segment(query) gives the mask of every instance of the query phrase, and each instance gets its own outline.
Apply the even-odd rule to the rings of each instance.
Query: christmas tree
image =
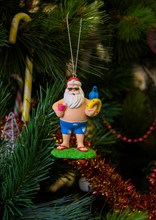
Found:
[[[117,0],[107,1],[68,0],[64,1],[35,1],[31,0],[11,1],[1,1],[0,15],[1,19],[0,26],[0,125],[0,216],[2,220],[21,219],[115,219],[156,219],[156,192],[155,188],[156,184],[155,163],[156,157],[155,142],[156,111],[154,98],[155,90],[155,28],[156,10],[154,0],[149,2],[128,0],[123,3]],[[86,96],[90,99],[99,98],[103,104],[100,112],[95,118],[89,118],[87,130],[85,137],[85,146],[96,152],[93,158],[84,157],[80,159],[55,158],[51,153],[62,142],[62,138],[58,118],[52,108],[53,103],[62,98],[67,81],[72,75],[74,71],[81,82]],[[75,136],[71,136],[71,145],[76,148],[76,141]],[[90,92],[95,85],[98,90],[98,96]],[[73,65],[77,66],[73,72]]]

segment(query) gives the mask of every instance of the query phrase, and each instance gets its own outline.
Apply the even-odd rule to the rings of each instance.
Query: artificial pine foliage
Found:
[[[105,3],[105,7],[109,14],[110,14],[112,21],[114,25],[114,32],[113,47],[115,58],[114,57],[114,62],[118,62],[118,63],[126,61],[136,62],[140,62],[140,58],[144,55],[143,54],[149,53],[149,49],[147,45],[146,39],[147,35],[147,30],[152,27],[155,23],[155,8],[153,7],[153,3],[151,0],[151,4],[148,4],[144,1],[132,1],[128,0],[121,3],[119,0],[108,1],[106,0]],[[142,44],[139,43],[141,40]]]
[[[48,178],[48,171],[53,164],[53,160],[50,155],[50,151],[54,145],[53,140],[49,138],[50,132],[54,132],[55,124],[54,115],[51,110],[51,103],[56,99],[59,94],[59,90],[56,91],[57,84],[58,83],[54,84],[52,89],[47,88],[46,92],[41,89],[40,94],[38,107],[35,113],[32,113],[32,117],[29,122],[28,125],[23,127],[19,138],[17,139],[15,148],[13,153],[6,155],[1,155],[1,187],[1,206],[2,218],[3,220],[12,219],[16,216],[22,215],[22,208],[31,206],[36,195],[40,188],[40,182]],[[60,85],[59,89],[62,90],[62,86]],[[51,126],[51,121],[53,124],[53,129]]]
[[[1,23],[0,25],[0,34],[1,32],[0,37],[1,40],[0,41],[0,46],[7,46],[8,44],[7,39],[6,41],[7,37],[6,32],[4,27]]]
[[[146,220],[147,218],[147,217],[146,213],[141,212],[137,211],[135,212],[131,212],[128,210],[124,211],[126,212],[120,213],[112,213],[114,214],[109,213],[107,214],[105,220],[120,220],[118,219],[127,220]]]
[[[7,153],[5,137],[0,139],[0,166],[0,218],[4,220],[25,219],[71,219],[76,218],[81,219],[106,219],[123,219],[127,220],[150,219],[155,220],[156,215],[155,200],[155,177],[154,170],[150,171],[150,164],[154,164],[156,159],[155,142],[155,111],[155,55],[147,43],[148,30],[155,25],[155,20],[156,9],[154,0],[146,1],[127,0],[123,2],[116,0],[103,2],[91,0],[42,1],[37,2],[32,0],[10,1],[0,0],[1,5],[0,12],[0,123],[0,135],[4,128],[5,118],[13,108],[17,89],[17,82],[12,78],[12,74],[18,74],[24,82],[26,62],[26,56],[33,60],[33,86],[30,119],[26,125],[20,124],[20,135],[15,143],[15,147],[12,153]],[[90,120],[86,137],[86,144],[96,150],[98,157],[93,160],[72,161],[55,159],[50,153],[57,143],[61,142],[60,131],[58,120],[51,108],[52,104],[62,96],[66,81],[70,75],[66,69],[66,64],[70,63],[71,58],[67,28],[67,13],[69,18],[69,24],[74,57],[76,56],[80,17],[82,20],[82,27],[78,65],[78,76],[82,82],[84,91],[87,96],[95,84],[98,86],[99,94],[103,104],[101,112],[96,118]],[[65,190],[65,187],[55,193],[49,190],[50,186],[58,182],[59,178],[66,176],[71,172],[76,172],[75,182],[82,176],[87,177],[92,184],[94,191],[88,193],[98,200],[97,194],[101,192],[101,202],[97,212],[93,209],[89,209],[92,205],[92,197],[75,196],[75,191]],[[15,44],[9,43],[10,28],[13,17],[19,12],[23,12],[29,15],[31,19],[28,23],[20,20]],[[144,68],[144,73],[140,72],[145,84],[144,89],[134,87],[134,66],[141,64]],[[37,96],[39,100],[36,108],[33,103]],[[130,211],[124,212],[125,207],[130,207]],[[61,200],[53,200],[57,197],[65,197]],[[150,176],[146,180],[146,174],[151,172]],[[73,192],[72,197],[65,196]],[[75,139],[71,139],[74,147]],[[117,170],[113,169],[115,163]],[[105,207],[106,202],[110,207]],[[151,183],[150,188],[147,180]],[[43,194],[45,199],[41,198]]]
[[[78,197],[75,201],[75,198],[71,196],[68,196],[63,198],[55,200],[51,202],[41,204],[37,205],[33,205],[31,208],[25,209],[22,217],[18,218],[19,220],[26,219],[35,219],[33,220],[42,219],[47,219],[51,220],[56,219],[60,219],[71,220],[75,218],[79,220],[85,219],[87,220],[88,218],[92,220],[94,219],[94,218],[90,210],[90,206],[93,200],[93,197],[91,196],[84,197],[80,198]]]
[[[80,16],[83,20],[81,39],[83,44],[88,41],[90,36],[97,31],[97,26],[100,22],[103,15],[104,21],[108,18],[102,14],[99,10],[102,4],[99,2],[98,4],[95,2],[88,4],[84,1],[69,1],[58,3],[56,7],[48,12],[42,11],[30,14],[31,20],[29,23],[21,22],[20,21],[17,36],[16,43],[12,45],[9,44],[8,47],[1,47],[1,54],[2,54],[0,62],[1,64],[2,74],[6,74],[9,76],[10,73],[15,72],[21,75],[25,74],[24,73],[25,65],[25,59],[26,55],[33,57],[34,71],[33,69],[34,76],[41,74],[42,78],[44,73],[50,78],[63,77],[66,65],[69,61],[70,57],[69,43],[67,31],[67,27],[66,18],[69,12],[69,21],[71,29],[71,36],[72,40],[73,52],[76,57],[77,40]],[[1,18],[3,15],[2,24],[5,28],[5,30],[8,35],[6,40],[8,40],[10,29],[11,23],[13,18],[17,12],[23,12],[29,14],[29,13],[25,8],[18,6],[13,12],[13,4],[7,5],[7,2],[3,1],[5,2],[0,14]],[[6,11],[9,16],[5,15]],[[97,37],[95,33],[93,37]],[[89,19],[92,17],[93,19]]]
[[[3,118],[8,111],[8,103],[10,100],[11,95],[9,90],[8,87],[7,88],[4,84],[4,82],[0,81],[0,98],[1,96],[0,100],[0,104],[1,108],[0,109],[0,113],[1,119]]]

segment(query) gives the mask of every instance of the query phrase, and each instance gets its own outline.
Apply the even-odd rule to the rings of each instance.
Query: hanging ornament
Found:
[[[51,152],[53,156],[60,158],[70,158],[77,159],[92,158],[96,156],[96,154],[94,150],[85,146],[84,142],[87,126],[88,117],[92,117],[97,115],[100,112],[102,104],[100,99],[94,98],[91,100],[85,98],[84,93],[82,89],[82,84],[78,78],[76,72],[77,72],[78,52],[79,54],[80,39],[82,23],[82,17],[80,20],[80,27],[79,32],[77,50],[75,63],[74,61],[71,42],[69,26],[68,19],[68,14],[67,16],[67,24],[69,43],[71,55],[71,61],[70,68],[72,68],[72,77],[69,78],[66,84],[66,88],[65,90],[63,99],[58,101],[53,104],[52,108],[56,114],[60,119],[60,123],[62,135],[62,143],[55,149]],[[77,145],[76,148],[70,147],[70,139],[73,132],[76,137],[76,141]]]
[[[66,189],[72,187],[76,182],[76,173],[72,171],[69,171],[63,175],[48,187],[47,190],[48,191],[52,193],[56,193],[57,192],[61,189],[63,188]]]
[[[6,142],[7,143],[6,148],[6,152],[8,153],[12,153],[15,147],[15,141],[17,138],[19,134],[19,131],[17,123],[13,112],[10,112],[6,120],[6,122],[4,126],[4,128],[1,135],[1,138],[5,138],[4,139]]]
[[[84,177],[81,177],[79,180],[79,187],[81,191],[85,192],[89,192],[90,190],[90,184],[88,180]]]

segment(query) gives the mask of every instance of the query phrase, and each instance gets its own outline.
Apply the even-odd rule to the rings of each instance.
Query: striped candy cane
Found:
[[[18,28],[20,20],[21,21],[22,20],[27,23],[27,22],[31,21],[31,20],[30,16],[25,13],[24,13],[20,12],[22,13],[17,13],[12,20],[10,31],[9,39],[9,43],[14,44],[16,43],[17,35]]]
[[[31,104],[31,100],[32,84],[32,78],[33,64],[31,60],[27,57],[26,58],[26,62],[25,77],[24,94],[23,102],[22,115],[22,120],[26,122],[28,121],[29,117],[30,108]]]
[[[27,57],[26,58],[25,78],[24,93],[23,103],[22,112],[22,119],[24,122],[28,122],[30,109],[31,100],[32,84],[32,77],[33,65],[32,60],[31,60]],[[27,23],[27,22],[31,21],[31,20],[30,16],[24,13],[19,13],[15,15],[12,21],[10,31],[9,39],[9,43],[14,44],[16,43],[18,27],[19,26],[19,22],[22,20]]]
[[[22,101],[23,87],[23,82],[22,78],[21,78],[16,74],[12,74],[12,77],[17,80],[18,86],[19,86],[16,96],[15,104],[14,109],[14,114],[15,116],[19,116],[20,112],[21,114],[22,106]]]

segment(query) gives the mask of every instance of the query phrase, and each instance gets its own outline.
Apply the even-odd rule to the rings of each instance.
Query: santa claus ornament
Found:
[[[87,129],[87,125],[88,117],[92,117],[97,115],[100,112],[102,104],[100,99],[94,98],[90,100],[86,98],[82,89],[82,84],[76,75],[77,62],[78,56],[78,52],[75,64],[74,65],[71,44],[70,44],[70,48],[71,52],[73,70],[72,77],[69,78],[66,84],[66,88],[65,89],[63,99],[59,100],[52,105],[52,108],[57,116],[60,118],[60,125],[62,136],[62,143],[52,150],[52,155],[58,158],[65,158],[78,159],[93,158],[96,156],[96,152],[92,149],[85,146],[84,142],[85,134]],[[73,133],[76,138],[76,147],[71,146],[70,140]],[[80,27],[78,45],[78,49],[79,47],[81,27],[82,19],[80,22]],[[68,20],[67,18],[67,23],[69,38],[69,42],[70,42],[70,38]]]

